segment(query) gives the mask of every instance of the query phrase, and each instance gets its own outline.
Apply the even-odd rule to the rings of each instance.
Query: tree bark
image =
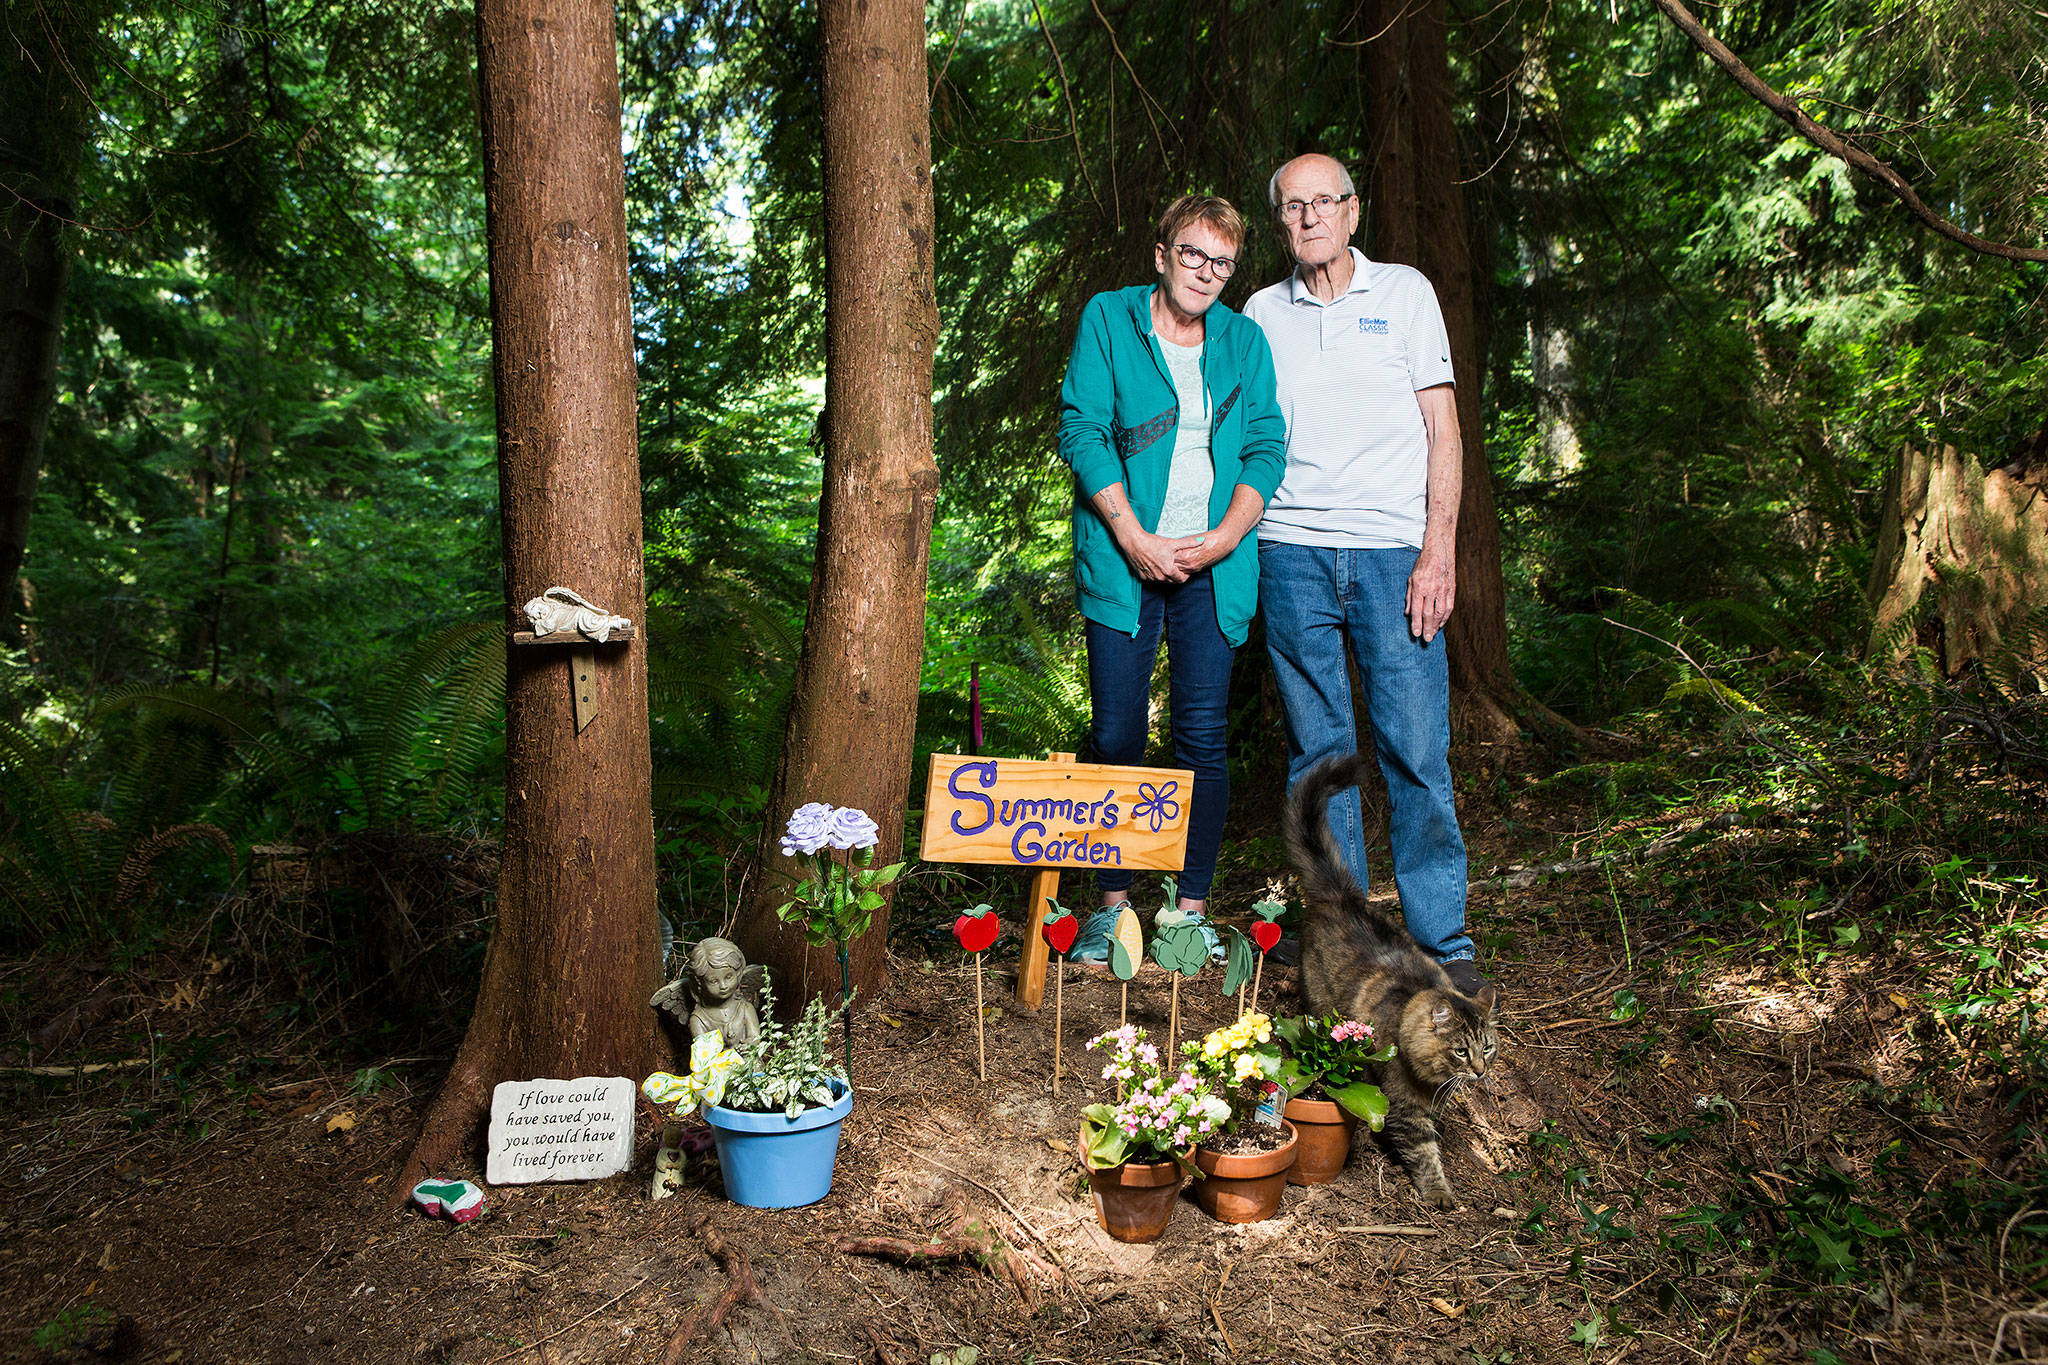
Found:
[[[75,250],[78,178],[92,110],[90,94],[100,5],[81,1],[14,8],[0,52],[0,206],[0,631],[10,622],[25,554],[55,386],[64,307]]]
[[[641,513],[614,10],[601,0],[481,0],[477,24],[508,629],[523,628],[522,604],[557,583],[644,625]],[[642,641],[592,647],[596,718],[579,735],[572,712],[569,650],[517,646],[508,650],[506,788],[498,914],[470,1027],[397,1190],[467,1155],[495,1084],[506,1079],[647,1074],[657,1062],[658,1031],[648,1000],[659,979],[646,678]]]
[[[937,326],[933,271],[933,212],[924,10],[915,0],[825,0],[822,6],[827,354],[823,492],[807,617],[787,728],[739,934],[749,957],[772,967],[781,1008],[794,1011],[813,993],[839,998],[838,964],[830,949],[811,950],[773,914],[790,889],[777,843],[789,811],[811,800],[864,809],[880,826],[879,863],[899,856],[909,784],[924,634],[926,577],[938,479],[933,453],[931,386]],[[872,991],[886,980],[887,903],[851,952],[856,990]]]
[[[1375,258],[1416,266],[1435,287],[1450,341],[1463,446],[1463,488],[1456,549],[1456,606],[1445,627],[1457,714],[1464,729],[1481,739],[1512,742],[1520,730],[1511,712],[1518,696],[1508,655],[1499,522],[1486,446],[1482,397],[1484,374],[1456,142],[1443,0],[1375,0],[1371,31],[1384,33],[1366,48],[1377,152],[1371,171]]]
[[[2019,619],[2048,600],[2048,460],[2025,458],[1988,472],[1948,445],[1937,451],[1906,447],[1888,477],[1869,589],[1875,617],[1868,651],[1874,657],[1900,657],[1917,642],[1934,648],[1947,675],[1997,652]],[[2048,669],[2039,638],[2029,635],[2015,663],[2041,677]],[[1939,596],[1923,613],[1922,599],[1930,590]]]

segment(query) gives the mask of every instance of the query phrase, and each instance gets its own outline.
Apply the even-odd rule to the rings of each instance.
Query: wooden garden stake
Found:
[[[982,1081],[986,1081],[985,1019],[984,1013],[982,959],[985,952],[994,942],[1000,931],[999,923],[990,906],[984,903],[963,912],[955,921],[953,932],[961,947],[974,955],[976,994],[975,1020],[977,1028],[978,1074]]]
[[[1127,905],[1116,921],[1110,944],[1110,964],[1113,972],[1123,983],[1120,1028],[1128,1022],[1128,983],[1136,974],[1143,960],[1145,948],[1141,925],[1136,912]]]
[[[1196,976],[1209,961],[1209,946],[1199,924],[1183,920],[1161,926],[1154,938],[1151,950],[1155,961],[1173,975],[1170,1009],[1170,1057],[1177,1057],[1179,1024],[1178,997],[1181,978]]]
[[[1245,1012],[1245,992],[1248,979],[1255,976],[1255,961],[1258,955],[1252,939],[1233,926],[1223,926],[1222,931],[1226,941],[1226,961],[1223,988],[1226,998],[1234,992],[1237,998],[1238,1019],[1242,1019]]]
[[[1281,929],[1276,919],[1286,910],[1283,902],[1267,900],[1256,903],[1253,908],[1259,919],[1252,927],[1251,937],[1259,949],[1259,960],[1254,975],[1251,996],[1251,1010],[1256,1012],[1265,957],[1281,939]]]
[[[1078,926],[1075,916],[1052,897],[1046,897],[1049,912],[1040,925],[1040,932],[1046,943],[1057,955],[1055,967],[1055,1058],[1053,1094],[1059,1096],[1062,1071],[1063,993],[1063,970],[1065,957],[1075,938]]]
[[[1169,1058],[1178,1054],[1178,994],[1180,982],[1179,973],[1173,974],[1170,996],[1170,1020],[1169,1027],[1170,1039]]]

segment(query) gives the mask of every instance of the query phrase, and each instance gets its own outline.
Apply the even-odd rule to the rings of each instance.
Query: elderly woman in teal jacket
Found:
[[[1199,918],[1206,907],[1229,797],[1225,739],[1231,663],[1256,610],[1258,573],[1255,527],[1283,473],[1285,432],[1268,345],[1259,327],[1217,301],[1246,237],[1243,217],[1220,197],[1186,195],[1167,209],[1158,226],[1154,256],[1158,283],[1096,294],[1084,309],[1061,394],[1060,453],[1075,473],[1074,568],[1086,636],[1092,711],[1089,758],[1102,763],[1139,764],[1145,758],[1150,680],[1162,636],[1168,650],[1171,730],[1176,765],[1195,773],[1186,858],[1176,909]],[[1132,871],[1106,868],[1096,875],[1103,903],[1084,938],[1093,944],[1129,899]]]

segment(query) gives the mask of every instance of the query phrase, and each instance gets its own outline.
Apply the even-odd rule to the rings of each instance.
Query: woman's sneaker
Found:
[[[1088,917],[1067,954],[1068,961],[1086,964],[1102,964],[1108,961],[1110,940],[1122,912],[1130,907],[1130,903],[1126,901],[1101,908]]]

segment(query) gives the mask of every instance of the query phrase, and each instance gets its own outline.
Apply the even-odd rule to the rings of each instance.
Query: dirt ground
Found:
[[[857,1019],[858,1090],[829,1199],[811,1208],[765,1213],[723,1201],[712,1161],[677,1198],[648,1200],[653,1128],[643,1112],[635,1172],[606,1182],[493,1187],[486,1216],[459,1227],[384,1202],[447,1058],[304,1061],[304,1037],[218,959],[167,955],[137,966],[39,960],[0,964],[8,1062],[0,1131],[0,1360],[576,1362],[749,1361],[982,1362],[1396,1361],[1491,1365],[1550,1360],[1716,1361],[1959,1360],[2023,1355],[2026,1296],[1984,1248],[1957,1247],[1913,1283],[1849,1284],[1853,1313],[1773,1285],[1765,1254],[1733,1235],[1718,1257],[1698,1257],[1665,1233],[1750,1197],[1793,1201],[1788,1166],[1826,1166],[1852,1187],[1903,1153],[1936,1178],[1986,1165],[1996,1105],[1911,1114],[1881,1098],[1913,1052],[1912,1010],[1861,957],[1800,975],[1700,945],[1681,905],[1618,918],[1596,876],[1515,892],[1477,887],[1471,917],[1509,1008],[1504,1066],[1447,1114],[1446,1159],[1463,1207],[1436,1213],[1364,1134],[1335,1184],[1288,1191],[1278,1218],[1243,1228],[1212,1223],[1185,1197],[1157,1245],[1125,1248],[1098,1234],[1072,1146],[1079,1108],[1100,1090],[1081,1043],[1119,1017],[1114,979],[1067,969],[1062,1095],[1051,1095],[1053,1015],[1014,1009],[1015,910],[989,968],[988,1080],[977,1078],[972,979],[936,922],[899,929],[893,982]],[[1001,1256],[912,1267],[834,1249],[841,1237],[923,1238],[966,1222],[1016,1251],[1021,1282]],[[1513,839],[1475,847],[1474,876],[1560,849],[1570,831],[1522,820]],[[1235,1015],[1217,968],[1182,988],[1183,1037]],[[1253,840],[1228,870],[1217,908],[1241,915],[1272,873]],[[1131,1016],[1160,1036],[1166,1028],[1170,980],[1149,967],[1131,989]],[[1292,973],[1268,968],[1262,1005],[1294,1008]],[[760,1291],[728,1302],[742,1263]]]

